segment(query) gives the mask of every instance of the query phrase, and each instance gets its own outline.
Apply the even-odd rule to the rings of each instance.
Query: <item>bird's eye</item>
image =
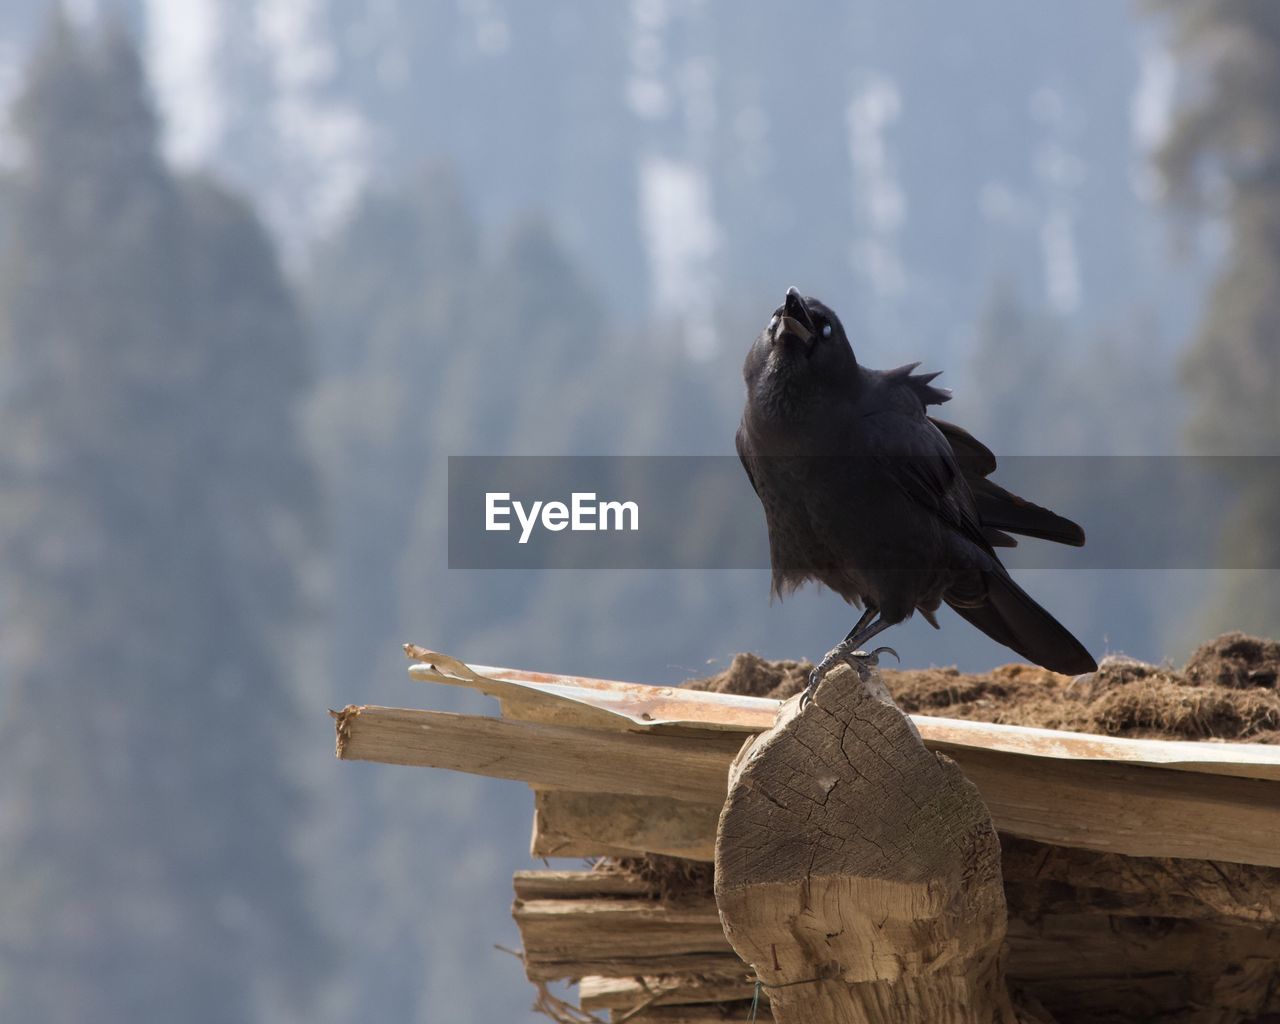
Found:
[[[832,333],[832,327],[830,323],[826,323],[823,327],[821,332],[823,337],[826,338],[830,337]]]

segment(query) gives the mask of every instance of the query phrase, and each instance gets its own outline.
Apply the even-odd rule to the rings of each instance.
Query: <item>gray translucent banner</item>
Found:
[[[764,513],[739,460],[733,456],[449,457],[448,552],[450,569],[768,569],[769,555]],[[1022,537],[1017,548],[1000,548],[1001,559],[1011,567],[1057,569],[1280,569],[1280,543],[1258,551],[1224,537],[1225,527],[1243,495],[1271,494],[1273,507],[1280,507],[1280,457],[1110,456],[1003,457],[992,479],[1008,490],[1080,523],[1088,538],[1082,549]],[[859,459],[805,458],[804,472],[840,473],[853,480],[860,471]]]

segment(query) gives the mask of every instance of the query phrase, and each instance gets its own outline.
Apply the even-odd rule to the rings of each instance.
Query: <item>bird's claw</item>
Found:
[[[901,659],[896,650],[887,646],[880,646],[868,652],[860,650],[841,652],[838,648],[829,653],[810,673],[808,681],[800,700],[800,710],[804,709],[810,701],[818,685],[828,672],[838,663],[848,664],[865,680],[864,668],[876,668],[879,663],[879,656],[883,653],[891,654],[900,664]]]
[[[812,698],[817,686],[821,679],[821,675],[817,666],[810,673],[805,687],[801,694],[799,707],[802,711]]]

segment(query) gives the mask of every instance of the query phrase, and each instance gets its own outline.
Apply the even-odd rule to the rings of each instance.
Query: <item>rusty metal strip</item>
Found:
[[[548,701],[571,707],[603,727],[649,730],[658,727],[676,727],[750,734],[772,727],[780,702],[771,699],[710,693],[673,687],[612,681],[488,666],[471,666],[432,650],[406,646],[406,651],[415,661],[409,668],[410,677],[418,681],[438,682],[475,689],[503,700]]]
[[[780,704],[777,700],[489,666],[470,666],[441,653],[406,644],[406,651],[414,661],[408,670],[412,679],[473,688],[501,699],[551,703],[574,709],[584,724],[645,731],[659,726],[755,734],[773,726]],[[984,749],[1041,758],[1102,761],[1193,772],[1280,781],[1280,745],[1136,739],[918,715],[910,715],[927,746],[942,751]]]

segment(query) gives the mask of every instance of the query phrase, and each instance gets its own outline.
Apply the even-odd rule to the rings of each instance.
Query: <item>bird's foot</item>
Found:
[[[860,650],[844,650],[840,645],[829,652],[811,672],[805,689],[802,694],[800,704],[801,711],[807,706],[822,679],[838,664],[848,664],[858,675],[861,680],[866,681],[871,670],[879,665],[879,656],[883,653],[891,654],[900,663],[900,658],[896,650],[887,646],[878,647],[869,652]]]

